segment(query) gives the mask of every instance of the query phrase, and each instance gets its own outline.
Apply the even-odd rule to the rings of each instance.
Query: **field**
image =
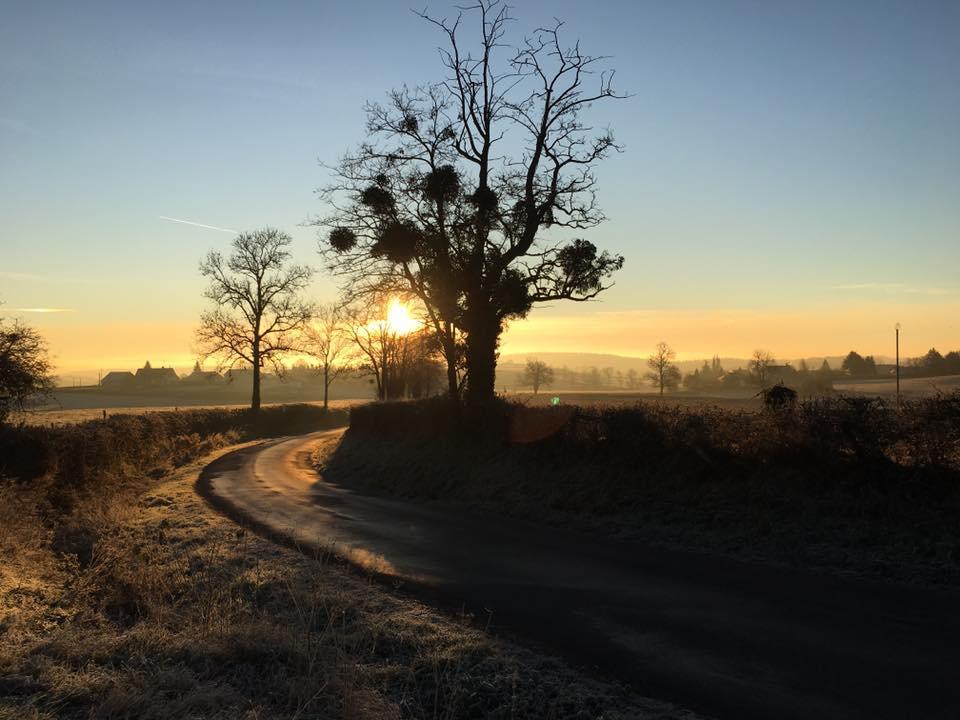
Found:
[[[949,393],[960,389],[960,375],[953,375],[925,378],[901,378],[901,396],[907,398],[927,397],[935,395],[939,392]],[[834,382],[835,391],[845,394],[856,394],[872,396],[892,397],[896,395],[896,379],[884,378],[873,380],[865,380],[846,382]]]
[[[70,408],[51,406],[16,414],[13,418],[14,423],[23,423],[29,425],[55,425],[74,424],[103,418],[104,411],[109,416],[121,414],[128,415],[161,412],[174,412],[184,409],[196,410],[207,409],[242,409],[248,406],[249,402],[243,403],[187,405],[182,406],[160,405],[113,404],[94,407]],[[346,409],[366,400],[330,400],[329,407],[333,410]],[[106,399],[115,404],[119,398],[135,404],[139,398],[128,396],[114,396]],[[301,404],[322,408],[322,401],[309,401]],[[280,407],[285,403],[264,403],[263,408]]]
[[[622,406],[640,403],[660,403],[672,406],[685,407],[717,407],[732,410],[759,410],[762,405],[760,398],[754,394],[743,393],[713,396],[696,395],[679,392],[665,394],[662,398],[658,393],[614,391],[570,391],[545,389],[536,394],[531,393],[511,393],[503,396],[506,400],[532,406],[547,406],[553,404],[553,398],[559,398],[559,405],[580,406],[603,405],[608,406]]]

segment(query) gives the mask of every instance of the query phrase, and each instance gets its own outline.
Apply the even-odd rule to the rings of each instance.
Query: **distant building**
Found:
[[[106,374],[101,381],[101,387],[105,389],[121,389],[125,390],[135,387],[135,377],[133,373],[128,371],[114,371]]]
[[[215,371],[205,371],[201,369],[199,362],[196,362],[192,372],[181,379],[181,383],[193,385],[207,385],[220,383],[224,381],[223,375]]]
[[[135,377],[135,381],[136,387],[141,388],[168,386],[178,383],[180,379],[173,368],[153,368],[148,361],[144,367],[137,370]]]
[[[223,378],[229,383],[252,383],[252,370],[249,368],[231,368],[224,373]]]

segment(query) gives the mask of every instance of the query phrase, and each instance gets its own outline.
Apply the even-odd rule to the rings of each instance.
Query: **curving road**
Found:
[[[270,441],[223,456],[204,470],[197,487],[218,507],[254,526],[317,549],[331,549],[354,562],[400,581],[415,594],[442,606],[490,613],[492,626],[557,652],[571,662],[627,682],[642,694],[671,701],[719,718],[960,718],[960,592],[888,585],[806,573],[792,569],[755,566],[703,555],[606,543],[554,529],[496,517],[457,513],[431,505],[370,496],[322,480],[309,465],[309,455],[318,443],[335,441],[342,429]]]

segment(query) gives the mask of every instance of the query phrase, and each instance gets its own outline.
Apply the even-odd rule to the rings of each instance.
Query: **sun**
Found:
[[[390,302],[387,313],[387,326],[390,331],[399,335],[405,335],[420,329],[422,323],[411,316],[408,307],[398,299],[394,298]]]

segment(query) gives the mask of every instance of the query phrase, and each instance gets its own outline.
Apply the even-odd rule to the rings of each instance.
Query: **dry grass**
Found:
[[[375,584],[324,557],[310,557],[271,544],[214,513],[192,488],[202,466],[225,449],[206,457],[108,498],[90,495],[74,503],[67,518],[39,510],[28,486],[6,484],[0,491],[0,695],[0,719],[33,718],[249,718],[661,718],[689,716],[666,705],[642,700],[618,687],[579,676],[561,664],[488,637],[467,618],[443,618],[420,604],[393,596]],[[80,526],[91,535],[70,536]]]

